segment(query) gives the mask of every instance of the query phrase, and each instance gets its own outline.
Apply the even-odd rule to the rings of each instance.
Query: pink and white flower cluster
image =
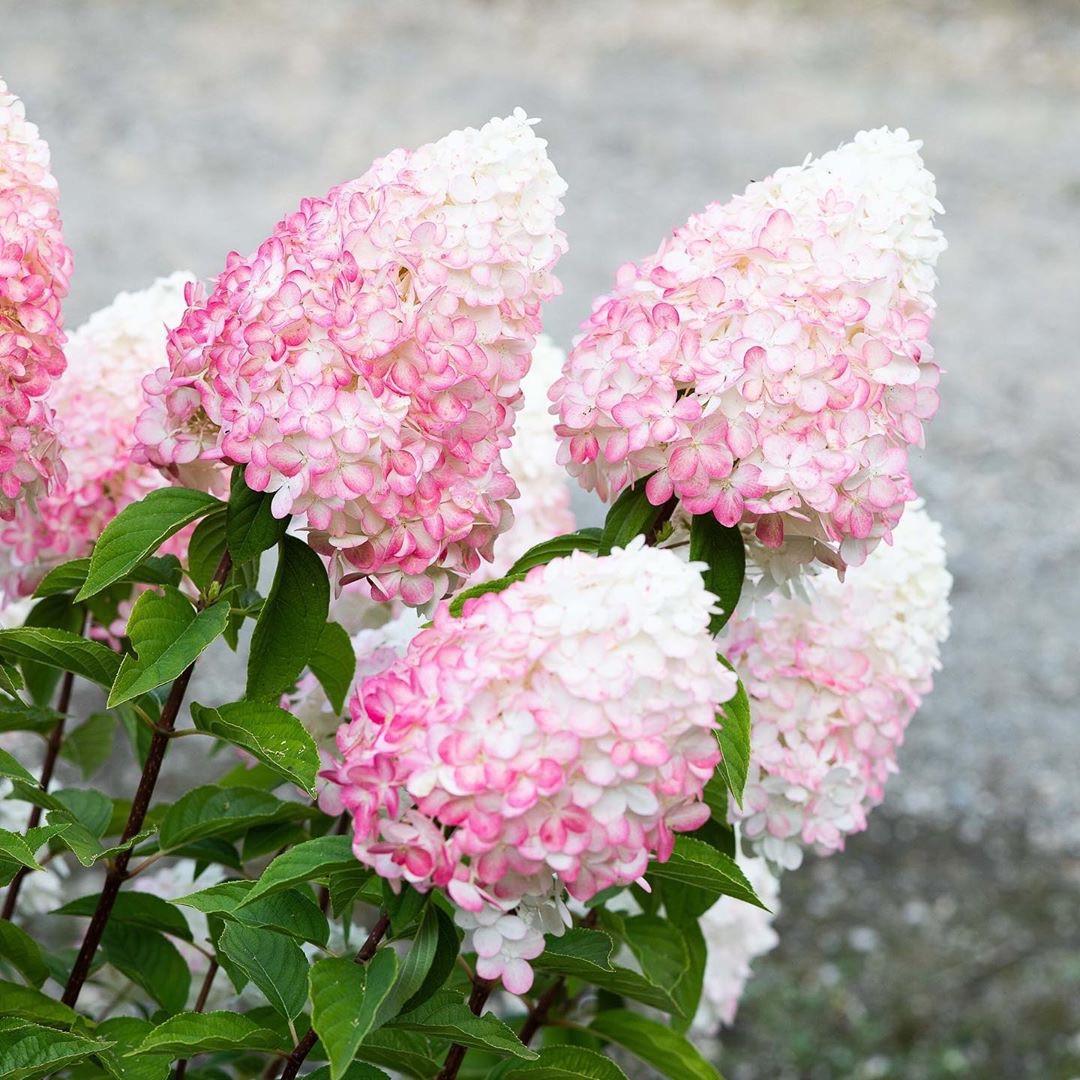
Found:
[[[523,405],[518,415],[512,444],[503,457],[520,495],[511,504],[513,523],[496,541],[494,562],[482,565],[470,584],[503,576],[518,558],[535,545],[558,535],[574,531],[576,524],[571,507],[571,494],[567,474],[558,461],[558,442],[548,407],[547,390],[559,377],[566,354],[546,335],[539,335],[532,357],[532,366],[522,383]]]
[[[166,326],[175,323],[184,311],[184,289],[193,276],[179,271],[136,293],[121,292],[109,306],[97,312],[72,334],[66,349],[69,370],[51,397],[67,472],[65,480],[33,505],[19,503],[10,522],[0,525],[0,590],[12,595],[31,593],[47,571],[61,562],[86,555],[106,524],[123,508],[164,483],[159,471],[133,459],[135,445],[134,424],[142,399],[139,382],[165,360]],[[161,550],[179,551],[176,539]]]
[[[459,907],[477,914],[489,906],[508,913],[528,897],[541,906],[567,891],[580,901],[613,884],[629,884],[644,874],[650,858],[667,859],[677,831],[695,829],[710,814],[700,795],[719,760],[716,708],[735,692],[735,677],[718,661],[706,628],[715,600],[704,588],[698,563],[686,563],[673,552],[644,547],[641,538],[601,559],[578,553],[533,569],[522,582],[468,601],[460,618],[440,606],[432,626],[416,635],[404,657],[381,674],[358,683],[350,704],[352,720],[337,733],[342,762],[330,772],[353,819],[355,855],[389,881],[405,881],[420,889],[444,888]],[[498,955],[487,970],[507,961],[515,986],[524,983],[523,955]]]
[[[893,544],[878,547],[863,566],[849,572],[845,581],[820,576],[809,585],[809,599],[772,593],[746,613],[738,612],[726,629],[720,645],[743,678],[752,706],[751,761],[742,812],[732,805],[732,816],[741,821],[743,838],[770,860],[792,870],[801,863],[804,846],[826,854],[842,849],[847,836],[866,828],[868,811],[881,802],[888,777],[896,771],[896,754],[908,725],[929,690],[949,628],[948,594],[951,586],[940,529],[916,503],[895,530]]]
[[[752,522],[762,543],[777,548],[790,534],[837,546],[841,563],[855,566],[895,526],[912,494],[906,447],[923,443],[923,424],[937,411],[939,374],[928,339],[933,310],[934,265],[946,242],[934,224],[936,185],[905,130],[876,129],[811,162],[780,170],[725,204],[713,204],[667,238],[652,257],[620,268],[613,293],[598,300],[551,395],[563,444],[560,458],[581,483],[606,499],[646,475],[649,500],[659,506],[674,495],[689,514],[713,513],[723,525]]]
[[[500,455],[508,446],[544,302],[560,289],[551,271],[567,245],[556,224],[565,187],[523,111],[449,136],[415,151],[395,150],[358,179],[302,203],[248,259],[233,253],[209,295],[191,286],[188,312],[169,338],[168,364],[143,383],[149,402],[136,427],[148,459],[188,484],[224,483],[224,466],[242,464],[248,487],[274,493],[273,513],[302,515],[319,549],[339,553],[346,575],[364,576],[376,597],[423,604],[477,569],[510,519],[506,502],[516,491]]]
[[[755,892],[767,909],[722,896],[699,920],[707,951],[701,998],[691,1029],[699,1038],[715,1035],[720,1026],[731,1026],[746,985],[752,973],[751,963],[776,947],[780,939],[773,925],[780,909],[780,883],[763,858],[741,857],[738,862]]]
[[[0,519],[9,519],[19,498],[33,499],[64,476],[56,442],[53,415],[45,397],[65,368],[61,302],[67,294],[72,265],[71,251],[64,243],[58,204],[58,187],[50,168],[50,153],[36,126],[26,120],[24,106],[0,78]]]

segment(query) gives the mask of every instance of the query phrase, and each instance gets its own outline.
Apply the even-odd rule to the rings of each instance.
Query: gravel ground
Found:
[[[1068,498],[1077,492],[1076,416],[1080,371],[1070,313],[1080,298],[1080,4],[923,1],[901,4],[658,2],[439,3],[258,2],[205,4],[0,0],[0,69],[51,141],[67,231],[78,262],[68,317],[73,325],[116,293],[179,267],[216,273],[227,249],[249,250],[296,200],[361,172],[373,156],[521,106],[542,119],[553,157],[571,186],[564,223],[573,247],[559,269],[566,293],[549,308],[548,327],[564,343],[621,261],[644,253],[687,214],[779,166],[831,148],[861,127],[902,124],[922,139],[948,213],[935,342],[947,376],[942,409],[915,470],[932,513],[944,523],[956,579],[955,626],[937,689],[911,732],[888,805],[843,859],[816,864],[785,886],[784,945],[765,963],[723,1057],[732,1076],[1080,1076],[1080,975],[1076,943],[1080,658],[1073,614],[1080,606],[1080,514]]]

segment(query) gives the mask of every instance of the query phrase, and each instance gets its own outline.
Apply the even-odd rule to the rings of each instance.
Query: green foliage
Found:
[[[327,622],[323,627],[314,651],[309,658],[308,665],[320,683],[335,712],[339,714],[343,711],[345,700],[354,678],[356,666],[356,654],[348,633],[337,622]]]
[[[164,933],[186,941],[192,941],[191,931],[184,916],[168,901],[152,893],[129,891],[118,894],[111,918],[112,923],[121,923],[133,928]],[[96,909],[99,897],[94,893],[76,899],[55,910],[52,914],[58,915],[91,917]]]
[[[245,485],[242,469],[236,468],[231,479],[231,491],[226,516],[227,545],[235,563],[245,562],[256,557],[279,542],[284,535],[288,524],[288,518],[280,519],[274,518],[271,511],[273,493],[267,492],[261,493],[252,491]]]
[[[738,603],[745,575],[745,546],[738,526],[724,526],[710,513],[692,517],[690,532],[690,559],[708,564],[703,576],[707,590],[717,598],[721,610],[711,617],[709,629],[714,635],[720,631],[730,618]]]
[[[623,548],[638,535],[647,534],[656,527],[658,522],[669,518],[674,506],[674,499],[659,507],[651,505],[646,494],[647,477],[641,479],[623,491],[609,509],[603,527],[598,549],[598,554],[607,555],[616,547]]]
[[[499,1080],[626,1080],[626,1075],[614,1061],[594,1051],[578,1046],[552,1046],[541,1049],[537,1061],[525,1063],[517,1063],[499,1074]]]
[[[749,767],[751,730],[750,700],[740,679],[734,698],[721,704],[720,716],[721,726],[717,736],[723,756],[717,771],[741,808],[742,796]],[[732,666],[721,657],[726,666]]]
[[[120,659],[117,654],[100,643],[86,639],[71,631],[57,628],[24,626],[0,631],[0,655],[11,659],[43,665],[61,671],[68,671],[106,688],[111,686],[120,667]]]
[[[139,562],[113,584],[180,585],[182,574],[179,560],[173,555],[161,556],[150,556]],[[56,567],[45,576],[34,592],[34,596],[40,598],[76,592],[84,585],[90,569],[91,559],[87,557],[73,560]]]
[[[354,867],[356,860],[352,853],[350,837],[334,835],[318,837],[297,845],[274,859],[262,874],[241,906],[250,905],[258,899],[309,881],[324,881],[332,871]]]
[[[306,1003],[308,962],[299,946],[293,938],[268,930],[261,929],[233,921],[224,926],[217,943],[218,951],[226,957],[254,983],[273,1007],[290,1021],[299,1014]]]
[[[188,965],[175,946],[164,935],[141,926],[115,920],[110,922],[105,932],[102,945],[106,959],[111,965],[140,987],[168,1013],[177,1013],[185,1008],[190,991],[191,979]]]
[[[225,1012],[212,1012],[202,1013],[184,1012],[165,1020],[150,1031],[140,1043],[128,1052],[129,1056],[163,1052],[174,1058],[215,1051],[262,1050],[269,1051],[288,1050],[289,1046],[279,1033],[264,1026],[241,1013]]]
[[[443,1037],[467,1047],[474,1047],[529,1060],[537,1058],[536,1052],[523,1045],[514,1031],[492,1014],[474,1015],[460,995],[452,991],[441,991],[418,1008],[397,1018],[392,1025],[395,1029],[414,1030],[429,1036]]]
[[[566,556],[578,550],[595,554],[600,550],[602,530],[597,528],[586,528],[573,533],[561,535],[536,545],[528,550],[513,564],[508,572],[512,576],[525,573],[536,566],[545,564],[553,559]]]
[[[673,1080],[718,1080],[719,1074],[684,1036],[666,1025],[636,1013],[621,1009],[612,1009],[598,1013],[589,1026],[589,1030],[603,1039],[622,1047]]]
[[[524,579],[524,573],[512,574],[468,588],[456,594],[450,603],[449,608],[450,614],[456,617],[460,617],[468,600],[494,592],[500,592],[512,584]]]
[[[655,860],[649,864],[648,878],[673,881],[681,885],[695,887],[708,891],[716,897],[728,895],[760,907],[764,906],[754,892],[752,887],[733,859],[700,840],[682,836],[676,839],[674,850],[669,860],[662,863]]]
[[[111,1046],[109,1042],[31,1023],[26,1023],[0,1030],[0,1075],[6,1080],[33,1080],[53,1074],[63,1067],[85,1060],[94,1054]]]
[[[30,935],[8,920],[0,920],[0,960],[14,968],[34,987],[40,987],[49,975],[49,970],[40,947]]]
[[[172,903],[219,916],[226,921],[236,921],[248,926],[273,930],[322,947],[326,946],[329,935],[329,927],[326,917],[311,898],[310,893],[301,889],[289,889],[258,898],[246,906],[244,902],[255,883],[248,881],[225,881],[198,892],[177,899]]]
[[[176,850],[206,837],[231,838],[241,835],[249,827],[278,819],[293,812],[287,804],[268,793],[252,788],[223,788],[211,784],[190,790],[167,810],[161,820],[159,833],[162,851]]]
[[[159,548],[162,543],[181,529],[221,505],[220,500],[202,492],[186,488],[166,487],[151,492],[141,500],[126,507],[107,525],[94,546],[86,579],[76,597],[77,601],[88,599],[131,572],[140,562]]]
[[[105,763],[112,754],[117,723],[116,714],[108,712],[92,713],[83,723],[65,732],[61,750],[62,757],[77,767],[85,779],[92,777]]]

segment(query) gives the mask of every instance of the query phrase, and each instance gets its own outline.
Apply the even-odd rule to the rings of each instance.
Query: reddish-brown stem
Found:
[[[319,906],[324,915],[327,911],[330,903],[330,897],[329,886],[320,886],[319,893]],[[348,815],[343,813],[338,819],[334,831],[334,835],[344,835],[348,828],[349,819]]]
[[[143,826],[169,741],[194,669],[194,661],[173,683],[152,738],[140,780],[120,842],[126,843],[138,834]],[[92,917],[62,997],[62,1002],[70,1007],[75,1005],[105,931],[122,884],[126,880],[131,851],[130,846],[116,857],[107,873],[98,904]],[[231,558],[227,550],[222,556],[212,581],[220,588],[224,583],[231,568]],[[200,610],[206,605],[201,599],[196,607]]]
[[[62,681],[57,706],[59,717],[49,736],[40,778],[40,787],[45,792],[49,788],[62,745],[66,715],[70,707],[75,675],[71,672],[65,672]],[[29,867],[23,867],[17,873],[9,885],[0,917],[9,920],[13,917],[22,883],[28,874],[32,872]],[[40,805],[34,805],[31,810],[28,822],[28,831],[40,826],[43,810]],[[88,617],[85,617],[81,633],[85,634]]]
[[[468,1048],[455,1042],[449,1049],[443,1067],[437,1075],[436,1080],[455,1080]],[[468,1004],[469,1009],[476,1015],[480,1016],[494,985],[492,981],[477,977],[473,981],[473,985]]]
[[[318,1036],[312,1028],[300,1039],[286,1060],[284,1068],[278,1080],[294,1080],[302,1064],[318,1040]],[[390,918],[387,912],[380,911],[379,917],[364,943],[354,958],[356,964],[365,964],[374,956],[378,946],[390,925]],[[264,1080],[272,1080],[277,1071],[277,1062],[271,1062],[264,1074]]]

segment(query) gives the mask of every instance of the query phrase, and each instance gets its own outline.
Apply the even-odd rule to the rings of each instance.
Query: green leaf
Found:
[[[626,1080],[626,1074],[610,1059],[594,1051],[583,1047],[566,1045],[546,1047],[540,1050],[538,1060],[522,1064],[515,1064],[500,1074],[500,1080]]]
[[[129,1055],[157,1052],[186,1057],[205,1052],[246,1050],[270,1052],[290,1049],[284,1039],[277,1033],[252,1021],[246,1015],[229,1012],[212,1012],[200,1014],[185,1012],[167,1019],[147,1035]]]
[[[187,488],[165,487],[151,492],[141,500],[126,507],[107,525],[94,546],[87,578],[76,597],[79,601],[91,597],[125,576],[140,562],[155,551],[164,541],[184,527],[222,504],[220,500],[202,492]]]
[[[178,586],[182,576],[179,560],[173,555],[150,557],[142,561],[116,583],[130,584],[169,585]],[[35,597],[47,597],[76,591],[82,587],[89,571],[91,561],[88,557],[69,561],[51,570],[38,586],[34,594]]]
[[[255,883],[247,881],[227,881],[177,899],[171,903],[192,908],[208,914],[217,914],[228,920],[234,920],[250,926],[275,930],[322,947],[326,946],[329,936],[329,926],[326,918],[308,892],[298,889],[291,889],[260,898],[247,906],[241,906]]]
[[[442,987],[455,967],[460,947],[460,938],[452,919],[444,910],[435,904],[429,904],[402,968],[402,974],[388,1007],[387,1020],[396,1013],[415,1010]],[[434,950],[430,945],[432,919],[435,923]],[[417,986],[417,975],[421,976]]]
[[[316,838],[300,844],[281,854],[269,864],[251,890],[242,906],[248,906],[257,899],[287,889],[306,881],[325,881],[331,872],[354,867],[358,863],[352,851],[350,837],[342,835],[329,835]]]
[[[525,574],[513,574],[470,587],[455,595],[450,602],[449,609],[450,614],[455,617],[461,617],[466,602],[474,598],[494,592],[500,592],[510,586],[524,579]]]
[[[743,873],[731,858],[705,843],[685,836],[680,836],[676,840],[673,853],[667,862],[650,862],[647,877],[710,890],[715,896],[728,895],[760,907],[764,907]]]
[[[26,932],[8,920],[0,920],[0,957],[22,974],[32,986],[39,987],[49,977],[49,969],[44,959],[41,948]]]
[[[161,934],[137,926],[111,921],[104,932],[102,946],[107,962],[143,989],[169,1013],[179,1013],[186,1005],[190,990],[191,977],[188,965],[174,945]]]
[[[247,750],[268,766],[313,796],[316,792],[316,776],[320,766],[318,750],[314,740],[296,717],[274,704],[245,700],[209,709],[196,703],[191,706],[191,715],[196,728]]]
[[[323,959],[312,966],[308,975],[312,1008],[312,1026],[318,1035],[329,1058],[331,1080],[341,1080],[364,1038],[373,1027],[380,1007],[391,989],[397,971],[397,959],[392,949],[385,948],[378,951],[366,969],[345,957]]]
[[[61,716],[51,709],[37,705],[32,705],[19,701],[9,701],[0,699],[0,734],[12,731],[29,731],[41,734],[46,734],[51,731]]]
[[[86,1059],[91,1055],[108,1048],[111,1043],[32,1024],[28,1024],[0,1032],[0,1075],[6,1080],[32,1080],[54,1074],[64,1067]]]
[[[653,506],[646,495],[646,478],[642,478],[630,487],[624,490],[612,505],[606,516],[598,549],[600,555],[607,555],[616,547],[623,548],[636,536],[648,533],[664,515],[670,516],[673,499],[661,506]]]
[[[17,697],[18,692],[26,685],[22,676],[15,665],[0,662],[0,691]]]
[[[391,1080],[387,1073],[371,1065],[354,1061],[341,1075],[340,1080]],[[314,1070],[306,1076],[306,1080],[331,1080],[331,1071],[330,1066],[323,1066]]]
[[[393,1028],[419,1031],[430,1036],[444,1037],[465,1046],[488,1050],[530,1060],[534,1059],[539,1055],[523,1045],[513,1030],[490,1013],[479,1017],[472,1013],[463,999],[456,992],[446,991],[438,994],[418,1008],[393,1021]]]
[[[6,750],[0,749],[0,776],[20,780],[29,785],[36,786],[38,782],[34,776],[26,769]]]
[[[348,634],[341,625],[335,622],[327,622],[323,627],[315,650],[308,661],[309,667],[320,683],[335,713],[341,714],[344,708],[344,702],[354,679],[356,664],[355,650]]]
[[[172,903],[151,892],[121,891],[116,898],[110,918],[110,924],[121,923],[140,929],[162,932],[186,941],[192,941],[192,934],[185,918]],[[92,894],[75,899],[50,914],[87,917],[94,915],[100,895]]]
[[[707,590],[717,598],[721,611],[710,618],[709,633],[715,636],[730,618],[738,603],[745,576],[745,547],[739,526],[723,526],[711,513],[694,516],[691,521],[690,534],[690,560],[708,564],[702,576]]]
[[[126,654],[110,691],[107,705],[111,708],[174,680],[223,632],[229,616],[229,603],[222,600],[197,613],[189,600],[175,588],[167,587],[160,591],[145,591],[136,601],[127,624],[127,634],[136,655]]]
[[[618,920],[622,936],[632,951],[642,972],[646,973],[649,981],[667,990],[671,997],[675,1012],[681,1020],[680,1031],[688,1027],[696,1012],[701,990],[701,977],[704,969],[695,962],[684,930],[668,919],[648,915],[640,915]],[[705,946],[700,942],[703,965]]]
[[[271,931],[259,929],[236,922],[229,922],[222,931],[218,943],[218,950],[224,954],[251,979],[275,1009],[288,1019],[294,1019],[303,1010],[307,997],[308,962],[300,948],[293,939]]]
[[[20,628],[0,630],[0,654],[22,661],[29,661],[76,674],[105,687],[110,687],[121,664],[117,654],[98,642],[88,640],[73,632],[56,628],[24,626]]]
[[[740,679],[734,697],[721,705],[721,727],[717,735],[723,757],[716,769],[740,807],[749,765],[751,733],[751,719],[749,698]],[[730,668],[730,664],[721,657],[724,664]]]
[[[540,543],[527,550],[509,569],[508,575],[523,574],[537,565],[542,565],[556,558],[563,557],[577,550],[596,553],[600,550],[602,530],[597,528],[587,528],[568,534],[558,536]]]
[[[24,620],[23,627],[51,628],[81,635],[86,614],[82,607],[74,604],[70,595],[43,598],[34,605]],[[21,658],[20,665],[27,692],[35,705],[50,705],[61,676],[61,669],[55,665],[41,663],[29,658]]]
[[[357,1052],[357,1058],[423,1080],[429,1080],[439,1072],[448,1046],[442,1039],[434,1044],[417,1033],[396,1030],[387,1027],[369,1033]]]
[[[205,837],[224,834],[235,836],[254,825],[263,823],[277,818],[284,804],[274,796],[253,788],[222,788],[214,786],[204,786],[189,791],[165,812],[160,825],[160,842],[163,851],[173,850]]]
[[[22,836],[13,832],[0,828],[0,857],[17,863],[33,870],[41,869],[35,858],[34,853]]]
[[[109,1075],[117,1080],[167,1080],[171,1071],[171,1060],[168,1054],[141,1054],[137,1059],[122,1056],[139,1044],[155,1028],[152,1022],[131,1016],[117,1016],[98,1022],[94,1033],[100,1038],[108,1039],[115,1044],[111,1049],[99,1055],[99,1061]]]
[[[600,1037],[622,1047],[673,1080],[719,1080],[719,1074],[685,1037],[668,1026],[628,1010],[615,1009],[600,1012],[589,1025],[589,1030]]]
[[[114,811],[112,800],[98,790],[67,788],[53,792],[46,807],[57,805],[96,839],[103,836],[112,819]]]
[[[285,535],[279,544],[279,560],[272,587],[257,621],[252,637],[245,698],[274,701],[293,685],[315,651],[328,613],[330,588],[323,560],[308,545],[294,537]]]
[[[279,519],[274,517],[271,510],[273,492],[254,492],[245,485],[242,468],[235,468],[232,475],[230,498],[227,509],[227,545],[234,561],[239,564],[254,558],[280,541],[288,525],[288,517]]]
[[[78,1019],[77,1014],[72,1009],[35,988],[10,982],[0,981],[0,1016],[21,1018],[26,1020],[53,1026],[69,1027]],[[6,1075],[0,1070],[0,1075],[6,1079]]]
[[[213,578],[226,547],[226,530],[227,526],[226,509],[223,507],[209,514],[200,521],[193,531],[188,545],[187,562],[189,576],[201,593],[205,593]]]
[[[84,778],[89,778],[100,769],[111,756],[115,739],[116,717],[105,712],[99,712],[90,715],[84,723],[65,733],[61,749],[61,756],[78,767]]]

